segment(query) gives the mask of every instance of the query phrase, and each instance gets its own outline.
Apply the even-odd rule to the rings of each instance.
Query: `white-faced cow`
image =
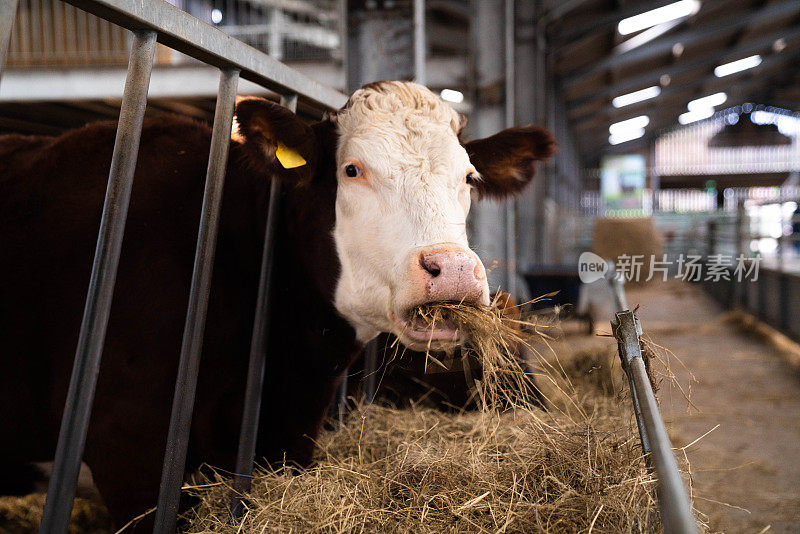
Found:
[[[232,470],[238,434],[270,180],[274,175],[284,183],[275,259],[271,333],[257,453],[264,461],[309,464],[314,441],[342,374],[366,342],[381,332],[392,332],[411,348],[426,345],[430,336],[441,342],[457,340],[457,333],[446,328],[429,333],[406,321],[408,308],[427,301],[463,300],[488,303],[488,289],[483,265],[468,245],[465,222],[473,198],[507,196],[518,192],[533,178],[535,161],[550,157],[555,145],[549,133],[534,127],[512,128],[480,141],[461,141],[462,118],[426,88],[413,83],[379,82],[356,91],[344,108],[309,126],[284,108],[262,99],[243,100],[236,110],[240,138],[231,142],[211,294],[187,467],[194,470],[202,462]],[[5,491],[26,491],[23,480],[4,475],[24,472],[26,463],[53,459],[90,273],[116,125],[100,122],[57,137],[0,136],[0,428],[5,436],[0,443]],[[84,457],[117,526],[155,505],[185,316],[210,137],[209,127],[178,116],[145,120],[112,309]],[[307,164],[286,170],[274,155],[279,143],[299,153]]]

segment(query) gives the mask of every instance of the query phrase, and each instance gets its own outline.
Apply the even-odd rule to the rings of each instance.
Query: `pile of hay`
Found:
[[[0,497],[0,534],[37,534],[39,530],[45,498],[44,494],[32,494],[20,497],[8,496]],[[110,530],[110,518],[106,509],[101,504],[82,498],[76,498],[73,507],[68,530],[68,534],[108,534]]]
[[[226,481],[198,490],[204,501],[193,513],[189,532],[497,532],[531,531],[552,532],[637,532],[657,530],[658,520],[654,497],[654,482],[641,465],[636,438],[616,416],[593,414],[585,420],[519,410],[502,414],[482,412],[454,415],[423,409],[401,411],[374,406],[352,415],[343,429],[323,435],[315,466],[296,475],[282,470],[258,472],[248,499],[248,509],[241,524],[231,524],[227,508],[231,494]]]
[[[314,466],[298,473],[290,468],[264,469],[257,471],[242,522],[232,522],[228,513],[231,491],[226,475],[191,489],[202,501],[190,514],[188,532],[476,532],[648,532],[660,529],[654,480],[645,467],[629,410],[616,394],[615,380],[605,368],[611,364],[565,366],[550,358],[542,358],[537,379],[550,404],[548,412],[519,403],[502,392],[511,381],[523,379],[518,363],[505,349],[529,341],[529,323],[519,320],[508,321],[500,311],[476,309],[458,304],[440,310],[424,309],[417,311],[433,319],[453,321],[470,334],[469,348],[481,357],[485,370],[481,396],[485,399],[483,411],[455,414],[419,408],[401,410],[371,405],[351,413],[342,429],[321,435]],[[506,403],[492,401],[502,395]]]

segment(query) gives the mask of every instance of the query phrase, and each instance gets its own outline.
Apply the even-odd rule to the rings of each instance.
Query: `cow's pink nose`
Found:
[[[429,252],[424,252],[419,255],[419,262],[426,285],[426,295],[430,301],[444,301],[448,300],[465,301],[479,301],[482,295],[485,276],[484,267],[474,254],[464,251],[443,249]]]

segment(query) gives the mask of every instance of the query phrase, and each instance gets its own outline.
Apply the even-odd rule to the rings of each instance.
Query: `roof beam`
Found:
[[[655,139],[672,127],[677,126],[677,111],[672,107],[660,107],[655,112],[650,113],[651,121],[647,128],[647,134],[640,140],[645,141]],[[752,100],[754,90],[765,83],[783,75],[784,71],[777,69],[767,75],[752,79],[734,86],[736,94],[730,104],[726,103],[726,108]],[[595,153],[599,150],[610,149],[607,141],[608,133],[605,128],[595,127],[590,131],[586,131],[578,136],[583,140],[581,147],[581,154],[587,154]]]
[[[614,120],[623,116],[633,114],[640,110],[656,106],[668,99],[691,89],[697,88],[719,80],[714,74],[695,79],[690,82],[665,89],[655,99],[639,102],[623,108],[616,108],[610,103],[598,111],[591,113],[592,122],[604,122]],[[753,75],[757,76],[764,71],[791,61],[800,55],[800,48],[790,51],[784,50],[783,52],[765,58],[756,70],[748,70],[733,74],[725,78],[732,80],[741,76]],[[585,115],[570,116],[571,120],[580,120]]]
[[[649,0],[651,1],[639,2],[600,16],[579,25],[568,25],[559,31],[557,38],[553,44],[556,49],[566,47],[575,40],[585,35],[590,32],[597,32],[615,25],[620,21],[626,18],[670,4],[677,0]]]
[[[795,0],[785,0],[741,13],[736,14],[717,22],[671,34],[653,41],[644,47],[636,48],[625,53],[607,56],[603,59],[588,66],[577,70],[563,78],[563,84],[567,89],[583,82],[592,76],[612,68],[617,68],[625,66],[671,52],[673,45],[679,42],[686,46],[702,43],[748,26],[767,21],[774,21],[800,12],[800,3]]]
[[[715,66],[757,53],[770,46],[779,38],[784,38],[787,42],[787,46],[791,46],[792,41],[800,39],[800,26],[795,28],[786,28],[771,33],[765,36],[742,43],[725,51],[720,55],[713,53],[694,61],[682,61],[668,66],[655,69],[630,77],[622,79],[615,83],[592,93],[591,96],[573,100],[569,102],[569,107],[578,107],[593,101],[608,99],[658,83],[662,75],[678,76],[700,68]]]

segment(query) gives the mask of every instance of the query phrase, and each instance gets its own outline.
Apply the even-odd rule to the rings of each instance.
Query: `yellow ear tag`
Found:
[[[275,154],[281,165],[286,169],[290,169],[300,167],[307,164],[306,160],[295,150],[289,148],[281,142],[278,142],[278,145]]]

